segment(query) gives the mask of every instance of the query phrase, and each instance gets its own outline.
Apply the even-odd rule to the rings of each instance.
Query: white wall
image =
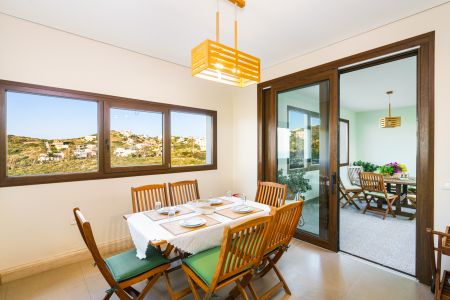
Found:
[[[450,181],[450,140],[448,136],[450,105],[450,66],[450,2],[419,14],[401,20],[368,32],[285,62],[267,69],[263,70],[263,81],[268,80],[362,52],[391,43],[432,31],[436,31],[435,58],[435,228],[444,229],[450,222],[450,191],[442,189],[444,182]],[[234,100],[236,113],[238,107],[244,107],[246,112],[240,111],[234,116],[235,120],[246,119],[246,123],[253,124],[247,128],[236,128],[234,140],[240,142],[239,148],[252,149],[257,149],[256,128],[256,96],[256,87],[251,87],[235,94]],[[236,171],[235,182],[244,182],[249,183],[256,182],[257,174],[255,169],[257,156],[234,160],[236,168],[250,170],[254,168],[253,172],[247,171],[244,177]],[[249,194],[254,194],[255,186],[250,184],[246,185],[240,185]],[[242,125],[236,122],[237,126]]]
[[[146,100],[177,104],[214,110],[218,110],[218,169],[210,171],[63,183],[5,188],[0,188],[0,270],[85,247],[77,228],[69,225],[72,220],[72,208],[78,205],[92,222],[98,242],[113,241],[129,235],[122,215],[131,211],[130,186],[197,178],[199,182],[201,195],[223,193],[233,187],[233,117],[232,88],[192,77],[188,68],[183,67],[41,26],[0,14],[0,79],[17,81]],[[241,121],[243,127],[254,126],[253,107],[248,107],[251,119]],[[248,160],[254,160],[256,146],[249,151]]]
[[[344,119],[349,121],[349,162],[351,163],[357,160],[358,153],[357,151],[356,132],[358,126],[356,122],[356,113],[348,109],[342,108],[340,108],[340,118]]]

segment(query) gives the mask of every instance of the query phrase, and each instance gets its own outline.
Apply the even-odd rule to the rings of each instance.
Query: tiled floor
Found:
[[[400,276],[354,259],[347,255],[333,253],[299,241],[293,241],[292,245],[279,263],[281,269],[292,291],[292,296],[287,296],[281,291],[273,299],[292,299],[313,300],[329,299],[337,300],[341,299],[358,300],[380,299],[385,300],[393,299],[397,300],[406,299],[410,300],[419,299],[433,299],[428,287],[420,284],[411,279]],[[0,286],[0,300],[43,299],[49,300],[58,299],[102,299],[107,286],[97,269],[93,267],[91,261],[84,262],[60,268]],[[160,280],[145,299],[168,299],[162,279]],[[172,273],[173,283],[176,287],[186,287],[187,283],[181,270]],[[274,274],[269,274],[262,280],[257,281],[256,286],[257,290],[265,289],[274,282]],[[212,299],[223,299],[229,289],[223,289]],[[189,295],[186,299],[193,299]]]

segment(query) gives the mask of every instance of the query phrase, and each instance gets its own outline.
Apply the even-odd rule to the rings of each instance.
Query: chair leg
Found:
[[[152,277],[144,288],[136,299],[139,300],[144,299],[144,298],[149,291],[154,285],[158,280],[162,274],[160,273],[158,274],[156,274]]]
[[[286,294],[291,295],[291,292],[284,278],[276,265],[271,262],[273,265],[272,267],[280,281],[281,282],[286,293]]]
[[[112,291],[108,290],[106,293],[106,294],[103,299],[104,300],[109,300],[114,293],[114,291],[110,290]]]
[[[200,300],[200,297],[197,290],[195,283],[190,277],[187,273],[186,275],[188,282],[189,285],[191,289],[191,291],[194,297],[194,300]]]
[[[239,279],[235,281],[237,287],[241,295],[244,300],[250,300],[245,290],[242,286],[239,280]]]

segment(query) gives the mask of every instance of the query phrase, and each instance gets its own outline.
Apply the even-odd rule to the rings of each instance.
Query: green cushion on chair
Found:
[[[218,262],[220,253],[220,248],[219,246],[201,252],[193,255],[183,260],[186,265],[208,285],[210,285],[217,267]]]
[[[150,246],[147,252],[147,258],[142,260],[136,257],[136,250],[134,249],[121,253],[105,259],[105,261],[115,280],[119,282],[135,277],[152,269],[164,264],[169,263],[169,260],[164,257],[158,250]]]
[[[385,194],[380,192],[364,192],[368,195],[378,198],[385,198]],[[390,197],[394,196],[394,194],[388,193],[387,192],[388,197]]]

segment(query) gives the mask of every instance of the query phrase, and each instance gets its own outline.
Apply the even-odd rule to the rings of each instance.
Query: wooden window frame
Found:
[[[210,110],[141,100],[73,90],[16,82],[0,80],[0,187],[16,186],[77,181],[136,176],[212,170],[217,169],[217,111]],[[13,177],[7,175],[7,131],[6,127],[7,121],[6,94],[9,91],[89,101],[94,101],[98,103],[97,109],[98,123],[97,127],[98,141],[98,170],[94,172],[61,174],[32,175]],[[110,126],[109,111],[110,107],[117,108],[131,109],[153,112],[163,112],[163,165],[115,167],[111,168],[109,158],[109,130]],[[209,115],[212,119],[212,148],[211,163],[203,165],[194,165],[178,167],[171,167],[170,160],[171,145],[170,140],[170,111],[173,111]]]
[[[349,160],[345,163],[341,163],[340,158],[340,152],[339,155],[339,166],[349,166],[350,164],[350,121],[346,119],[340,118],[339,121],[339,123],[344,122],[342,123],[347,123],[347,160]],[[340,127],[339,129],[339,146],[341,142],[340,131]],[[340,145],[339,147],[339,152],[340,150]]]

